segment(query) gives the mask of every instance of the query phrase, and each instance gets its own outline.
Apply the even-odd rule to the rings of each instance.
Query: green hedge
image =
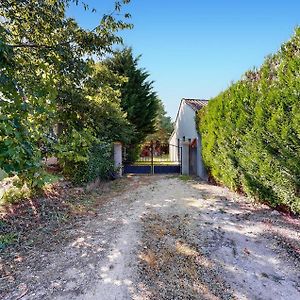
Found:
[[[295,212],[300,212],[300,28],[297,28],[291,40],[283,45],[278,53],[267,58],[259,70],[248,71],[241,80],[233,84],[225,91],[210,101],[207,107],[198,113],[199,129],[202,136],[203,150],[202,154],[208,170],[213,178],[218,182],[236,190],[241,190],[254,197],[275,207],[280,206],[288,207]]]

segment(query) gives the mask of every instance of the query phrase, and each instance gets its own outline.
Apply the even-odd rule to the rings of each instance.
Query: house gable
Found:
[[[180,151],[178,147],[172,147],[172,145],[178,146],[182,147],[182,140],[190,141],[190,152],[191,150],[191,144],[192,146],[193,152],[188,155],[190,164],[189,169],[193,174],[196,172],[199,177],[205,180],[207,179],[207,173],[205,169],[203,161],[201,152],[202,150],[201,137],[197,130],[196,125],[196,113],[206,105],[207,105],[208,101],[204,100],[190,99],[182,99],[177,114],[174,126],[174,130],[171,136],[169,141],[170,147],[170,158],[174,160],[179,160]]]
[[[187,99],[183,98],[180,103],[179,110],[178,110],[174,126],[174,130],[170,138],[170,143],[176,142],[177,146],[177,139],[182,140],[184,136],[187,139],[195,139],[198,135],[196,127],[196,112],[206,105],[208,101],[207,100],[191,99]]]

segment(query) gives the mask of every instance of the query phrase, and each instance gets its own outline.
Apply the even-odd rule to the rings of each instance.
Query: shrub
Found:
[[[219,182],[235,190],[240,190],[273,206],[286,206],[295,212],[300,212],[300,27],[290,41],[283,45],[278,53],[272,56],[268,57],[260,69],[247,72],[241,80],[231,86],[225,91],[209,102],[208,106],[199,112],[198,116],[203,148],[202,152],[205,164],[213,177]]]
[[[20,179],[27,183],[32,188],[40,188],[39,183],[38,176],[42,169],[41,160],[41,153],[35,140],[32,136],[32,129],[28,129],[30,125],[25,119],[20,117],[10,118],[6,115],[10,115],[9,110],[3,110],[3,107],[0,107],[0,169],[10,176],[18,175]]]
[[[86,129],[79,132],[73,129],[71,134],[65,134],[61,136],[57,145],[56,144],[57,156],[62,167],[64,174],[73,182],[77,184],[91,182],[98,178],[103,179],[108,179],[114,174],[114,163],[112,157],[112,144],[99,141],[90,130]]]
[[[1,201],[4,203],[9,203],[13,204],[25,199],[29,199],[32,195],[32,192],[25,183],[21,186],[16,186],[14,185],[6,191],[2,197]]]
[[[98,178],[106,180],[114,176],[115,169],[114,168],[114,162],[112,156],[112,147],[110,143],[106,143],[102,142],[103,143],[97,143],[92,146],[89,154],[89,158],[87,166],[85,173],[86,182],[90,182],[95,180]]]
[[[18,176],[13,176],[15,177],[10,177],[3,180],[0,184],[0,203],[9,203],[13,204],[18,202],[22,200],[23,199],[27,199],[31,196],[33,195],[33,191],[28,186],[28,184],[21,180]]]

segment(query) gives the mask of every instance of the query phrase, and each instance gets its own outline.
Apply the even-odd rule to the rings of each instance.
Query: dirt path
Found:
[[[185,181],[169,176],[155,177],[133,177],[129,190],[105,203],[94,216],[83,222],[79,228],[71,229],[67,233],[71,239],[68,245],[52,251],[41,251],[27,254],[40,263],[19,270],[18,278],[22,283],[9,292],[4,299],[97,299],[102,300],[119,299],[292,299],[300,299],[300,220],[273,211],[263,204],[255,206],[242,197],[230,192],[226,189],[191,180]]]

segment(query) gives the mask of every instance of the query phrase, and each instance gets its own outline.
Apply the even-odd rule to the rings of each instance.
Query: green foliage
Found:
[[[26,199],[32,196],[32,191],[29,187],[27,183],[26,183],[17,176],[13,176],[15,177],[6,178],[5,180],[5,184],[0,187],[0,202],[3,203],[12,203],[10,204],[16,203],[23,199]]]
[[[134,131],[131,123],[126,119],[126,114],[122,109],[120,105],[121,101],[121,93],[119,89],[121,85],[126,79],[123,77],[117,75],[107,68],[107,66],[101,63],[93,64],[93,71],[90,79],[86,84],[86,89],[89,94],[88,98],[88,103],[83,110],[83,114],[84,114],[82,126],[88,126],[94,129],[96,136],[103,141],[120,141],[124,143],[130,143]]]
[[[17,111],[10,113],[0,115],[0,166],[8,174],[18,174],[25,179],[29,178],[33,179],[36,175],[41,165],[41,157],[38,145],[34,143],[35,140],[31,131],[30,125],[23,113],[23,120],[21,117],[22,115],[18,116]],[[33,180],[32,184],[35,184],[35,180]],[[2,113],[3,106],[0,111]]]
[[[218,181],[235,190],[243,190],[248,194],[274,206],[285,205],[295,212],[300,212],[300,76],[300,27],[290,41],[283,45],[278,53],[267,58],[265,62],[260,69],[247,72],[241,80],[234,84],[227,90],[211,100],[206,108],[200,111],[198,116],[202,138],[204,161],[212,176]]]
[[[163,103],[160,99],[158,102],[158,106],[156,122],[155,127],[155,133],[151,134],[152,135],[147,136],[146,140],[149,141],[153,140],[154,141],[158,140],[162,143],[166,143],[167,144],[171,135],[173,131],[173,124],[171,118],[172,117],[167,116]]]
[[[137,145],[143,142],[146,136],[155,132],[155,127],[157,114],[159,107],[159,101],[156,94],[153,90],[153,82],[148,81],[149,73],[138,66],[139,58],[133,58],[132,49],[126,47],[124,50],[115,52],[113,57],[109,59],[105,62],[109,69],[127,80],[122,83],[117,82],[117,87],[120,88],[121,96],[121,107],[127,114],[127,118],[134,127],[135,131],[132,138],[131,145]]]
[[[85,149],[75,149],[73,144],[68,145],[69,141],[74,144],[74,132],[81,132],[80,136],[87,140],[85,129],[93,136],[93,140],[100,138],[106,141],[119,140],[129,141],[133,130],[120,106],[120,94],[114,83],[113,87],[109,85],[107,77],[112,77],[114,82],[121,80],[111,72],[103,68],[99,70],[92,57],[100,58],[112,51],[112,46],[123,41],[117,34],[119,30],[132,28],[131,24],[127,23],[128,14],[121,14],[122,4],[126,4],[130,0],[116,1],[114,12],[108,15],[104,15],[95,29],[91,31],[83,29],[72,19],[66,17],[65,9],[71,2],[81,6],[78,0],[47,0],[43,1],[27,0],[18,1],[10,0],[0,1],[0,167],[12,177],[15,173],[32,188],[40,187],[43,182],[43,178],[41,145],[52,143],[48,138],[52,133],[54,127],[58,124],[63,135],[56,149],[62,149],[61,160],[66,168],[67,174],[72,167],[65,162],[74,161],[76,165],[81,161],[88,161],[90,152]],[[73,158],[70,157],[72,151],[80,153]],[[83,4],[85,10],[90,8]],[[64,140],[67,145],[61,145]],[[71,136],[70,140],[64,137]]]
[[[18,236],[16,233],[2,233],[4,234],[0,234],[0,250],[1,250],[12,244],[17,240]]]
[[[7,177],[8,175],[4,170],[0,169],[0,181],[1,181]]]
[[[97,143],[91,148],[88,163],[86,174],[86,182],[92,182],[98,178],[106,180],[114,176],[115,171],[113,158],[112,157],[112,145],[108,143]]]
[[[140,144],[144,142],[147,136],[154,133],[156,130],[157,118],[159,107],[159,100],[156,94],[153,90],[153,82],[148,81],[149,73],[138,66],[139,58],[140,57],[134,58],[131,48],[126,48],[121,51],[116,51],[113,56],[104,62],[108,69],[119,76],[119,79],[123,79],[123,81],[117,80],[110,80],[113,87],[120,90],[121,107],[126,114],[128,120],[133,127],[131,131],[130,141],[125,142],[126,146],[127,160],[130,161],[134,161],[138,156]]]
[[[45,175],[43,177],[44,183],[43,185],[45,186],[49,184],[52,184],[58,182],[61,178],[62,180],[62,176],[56,175],[58,174],[45,173]]]
[[[32,192],[26,184],[21,184],[23,185],[14,185],[9,188],[4,194],[1,199],[1,202],[4,203],[10,203],[12,204],[17,203],[22,200],[30,198],[31,195],[32,197]]]
[[[192,180],[192,177],[188,175],[180,175],[178,178],[183,181],[187,181]]]
[[[95,180],[96,178],[107,179],[114,173],[114,164],[112,158],[112,149],[110,144],[99,141],[95,136],[94,132],[88,129],[85,129],[79,132],[74,129],[69,135],[65,133],[59,138],[59,142],[56,146],[57,156],[66,176],[70,178],[75,184],[86,183]]]

